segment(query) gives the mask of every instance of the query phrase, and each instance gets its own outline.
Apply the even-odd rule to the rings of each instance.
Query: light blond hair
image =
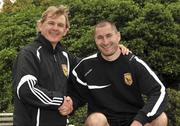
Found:
[[[46,20],[49,15],[50,13],[52,17],[55,16],[59,16],[64,15],[66,20],[66,28],[68,28],[69,30],[70,26],[68,15],[69,13],[69,8],[67,6],[61,5],[59,6],[53,6],[47,7],[49,8],[45,11],[43,13],[41,17],[37,22],[37,24],[40,23],[44,23],[45,20],[46,22]]]

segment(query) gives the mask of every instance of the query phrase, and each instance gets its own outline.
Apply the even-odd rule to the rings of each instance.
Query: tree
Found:
[[[6,111],[11,104],[12,94],[11,86],[12,78],[12,71],[13,62],[20,49],[29,43],[31,43],[36,34],[36,22],[39,18],[44,10],[50,5],[64,4],[70,6],[70,21],[71,27],[69,33],[61,42],[66,46],[69,51],[77,56],[83,57],[95,52],[96,52],[96,49],[93,38],[93,27],[97,21],[104,19],[111,20],[115,22],[122,35],[122,43],[128,46],[133,52],[144,60],[161,76],[163,81],[169,86],[174,86],[174,83],[180,83],[180,31],[180,0],[88,0],[45,0],[19,0],[14,4],[6,4],[3,13],[0,13],[0,65],[0,111]],[[173,123],[170,126],[180,125],[178,111],[180,111],[176,106],[179,102],[178,98],[174,100],[169,100],[170,106],[167,111],[170,115],[174,114],[171,119]],[[77,118],[84,119],[84,116],[78,116],[85,113],[84,109],[76,112],[78,113],[70,119],[73,123],[77,122],[77,125],[82,124],[82,119],[80,122]],[[172,91],[169,97],[174,97],[175,91],[177,94],[177,98],[180,91],[168,90],[168,93]]]
[[[23,47],[27,44],[31,42],[34,37],[36,33],[35,24],[36,21],[39,16],[39,12],[42,10],[40,8],[36,8],[32,7],[30,10],[18,12],[19,13],[12,12],[8,12],[1,14],[0,15],[0,21],[1,19],[0,26],[0,75],[0,111],[3,111],[7,109],[12,103],[12,76],[12,70],[13,62],[15,59],[17,52]]]
[[[130,22],[129,22],[128,26],[124,28],[123,36],[125,37],[126,41],[130,47],[136,53],[145,59],[150,65],[153,69],[157,70],[157,72],[162,74],[163,75],[165,80],[169,85],[166,86],[174,86],[173,83],[177,81],[179,81],[180,69],[180,59],[177,57],[180,57],[180,34],[179,36],[180,25],[175,21],[177,16],[176,14],[177,14],[175,10],[180,8],[178,6],[172,11],[170,6],[166,6],[162,4],[153,4],[149,3],[151,4],[146,4],[142,11],[143,12],[140,17]]]

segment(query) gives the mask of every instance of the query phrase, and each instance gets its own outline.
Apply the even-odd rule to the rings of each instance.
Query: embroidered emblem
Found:
[[[131,73],[125,73],[124,76],[124,80],[127,85],[131,86],[133,83],[132,77]]]
[[[68,76],[68,69],[66,64],[62,64],[61,67],[62,65],[62,69],[65,76]]]

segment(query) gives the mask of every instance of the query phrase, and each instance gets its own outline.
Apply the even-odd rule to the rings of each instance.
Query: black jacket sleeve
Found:
[[[62,105],[64,98],[60,92],[54,91],[50,91],[47,89],[41,87],[38,78],[40,73],[39,72],[39,66],[40,64],[38,59],[31,51],[25,50],[23,49],[19,54],[14,65],[13,72],[13,84],[14,92],[20,100],[24,103],[29,104],[36,107],[42,107],[48,109],[56,109],[61,105]]]
[[[141,93],[147,96],[147,100],[143,108],[139,110],[138,114],[136,115],[134,119],[139,121],[143,124],[144,124],[154,119],[158,116],[164,111],[165,111],[166,99],[166,93],[164,85],[162,83],[157,76],[146,63],[142,60],[135,56],[132,62],[133,62],[133,65],[135,65],[136,73],[137,82],[138,82]]]

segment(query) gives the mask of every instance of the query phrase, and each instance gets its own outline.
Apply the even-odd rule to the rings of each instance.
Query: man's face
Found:
[[[109,24],[108,23],[105,25],[100,27],[96,27],[95,32],[95,39],[96,45],[99,50],[104,57],[107,57],[115,55],[115,54],[119,48],[120,34],[120,33],[113,29],[113,27]]]
[[[51,42],[51,44],[55,44],[56,45],[62,38],[62,37],[66,35],[68,29],[66,27],[66,19],[64,15],[58,16],[53,16],[52,18],[51,14],[48,14],[48,16],[46,20],[42,23],[40,21],[40,25],[39,23],[38,28],[39,28],[41,33],[45,38]]]

